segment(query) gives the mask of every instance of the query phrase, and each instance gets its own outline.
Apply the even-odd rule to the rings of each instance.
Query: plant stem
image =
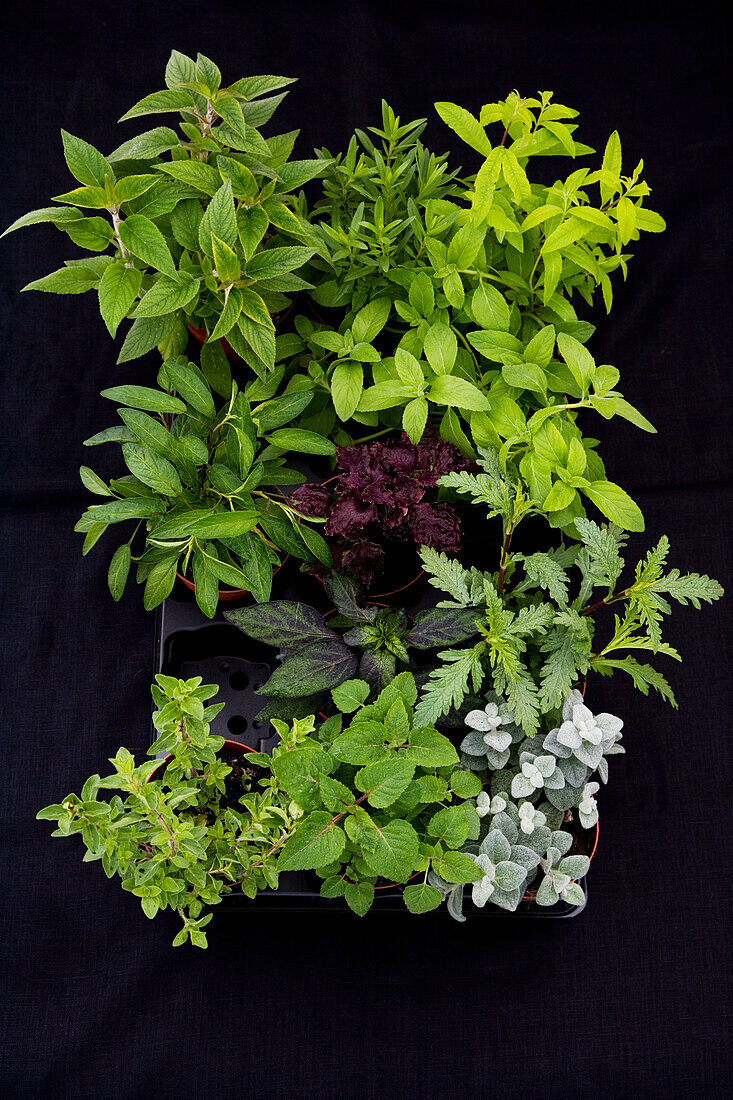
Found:
[[[497,590],[499,595],[502,595],[504,587],[506,567],[509,548],[513,531],[513,526],[511,523],[507,529],[502,549],[499,570]]]

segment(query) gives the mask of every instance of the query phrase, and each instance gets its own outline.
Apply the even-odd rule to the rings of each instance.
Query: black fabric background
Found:
[[[41,225],[15,234],[0,245],[3,388],[2,678],[3,942],[6,958],[2,1093],[9,1097],[136,1097],[442,1098],[465,1093],[496,1097],[718,1097],[728,1092],[726,936],[729,838],[723,824],[730,786],[729,604],[676,612],[667,634],[684,652],[684,665],[672,669],[680,711],[634,694],[623,681],[592,683],[592,704],[625,716],[627,756],[616,760],[600,799],[601,841],[590,875],[588,909],[572,922],[505,923],[475,914],[465,926],[385,915],[370,919],[220,915],[212,924],[208,953],[169,947],[177,920],[167,914],[149,924],[135,900],[81,859],[80,845],[49,840],[49,824],[34,821],[36,809],[76,788],[122,743],[141,750],[148,732],[153,624],[134,588],[115,606],[104,588],[108,554],[103,542],[84,560],[72,528],[85,498],[77,477],[84,438],[110,423],[109,404],[97,395],[105,385],[148,380],[152,360],[114,367],[116,355],[91,296],[18,295],[19,288],[71,256],[67,237]],[[517,87],[526,95],[545,87],[581,112],[581,138],[597,147],[618,127],[627,166],[643,155],[653,200],[670,225],[664,237],[644,235],[610,319],[600,319],[592,350],[621,369],[623,390],[659,427],[652,437],[618,421],[600,428],[609,475],[636,496],[647,515],[647,534],[632,541],[641,553],[666,530],[677,566],[728,574],[729,300],[726,287],[727,56],[723,26],[699,3],[682,16],[595,5],[450,4],[162,2],[28,3],[5,13],[1,108],[3,225],[68,188],[59,137],[61,126],[108,151],[136,128],[114,122],[137,99],[160,86],[170,47],[213,56],[230,80],[247,73],[280,72],[302,78],[276,116],[283,129],[302,126],[301,156],[317,145],[341,149],[354,128],[377,122],[382,95],[405,117],[430,116],[427,141],[439,150],[456,145],[431,108],[437,98],[474,108]]]

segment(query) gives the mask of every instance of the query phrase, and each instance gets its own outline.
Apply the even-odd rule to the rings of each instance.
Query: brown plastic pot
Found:
[[[218,600],[221,602],[231,602],[241,599],[251,593],[246,589],[219,588],[218,593]],[[184,576],[184,575],[177,571],[176,576],[184,585],[188,589],[195,594],[195,583]]]
[[[202,345],[207,341],[207,333],[205,329],[189,324],[187,328],[196,341]],[[226,339],[222,336],[220,343],[224,351],[227,358],[231,362],[241,362],[240,358]]]
[[[218,588],[218,599],[222,602],[233,602],[251,594],[248,589]],[[177,578],[193,593],[195,593],[195,583],[187,578],[177,570],[176,573]],[[286,554],[279,566],[273,572],[273,579],[279,573],[290,556]]]
[[[255,753],[257,750],[241,742],[231,739],[224,739],[224,744],[221,749],[228,748],[238,750],[242,750],[247,753]],[[147,782],[153,781],[159,771],[165,768],[169,762],[173,759],[174,754],[170,753],[161,759],[160,764],[156,767],[148,778]]]

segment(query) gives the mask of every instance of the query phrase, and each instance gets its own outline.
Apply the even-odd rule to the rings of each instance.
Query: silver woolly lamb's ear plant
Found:
[[[511,792],[513,798],[525,798],[533,796],[536,792],[543,789],[548,791],[561,789],[565,787],[566,780],[555,756],[550,753],[541,755],[528,751],[522,751],[519,757],[520,769],[512,779]]]
[[[586,783],[582,791],[580,800],[578,804],[578,813],[581,824],[585,829],[589,829],[595,826],[598,821],[598,813],[597,804],[594,795],[599,791],[599,784],[595,782]]]
[[[474,770],[481,770],[487,767],[494,771],[503,768],[509,760],[512,744],[517,743],[523,739],[524,735],[507,703],[494,693],[490,693],[485,708],[472,710],[466,715],[465,722],[470,730],[461,743],[461,751],[465,754],[464,761],[466,765]]]
[[[529,875],[538,865],[540,856],[527,846],[511,844],[500,828],[492,828],[482,842],[478,854],[471,857],[483,873],[482,878],[472,885],[472,899],[475,905],[482,907],[489,901],[504,909],[514,912],[522,898],[523,886]]]
[[[582,855],[565,855],[572,843],[572,836],[564,831],[558,831],[552,834],[552,843],[545,858],[539,861],[544,872],[544,876],[537,892],[536,899],[538,906],[553,906],[560,898],[573,905],[582,905],[585,901],[585,894],[576,879],[581,878],[587,873],[590,863],[589,857]]]
[[[607,782],[608,772],[605,756],[625,751],[619,744],[624,721],[608,713],[594,715],[584,703],[580,692],[574,690],[563,705],[563,724],[547,733],[542,747],[560,760],[572,761],[593,771],[598,771],[603,782]],[[571,786],[582,786],[588,773],[579,782],[580,768],[571,778],[564,766],[563,770]]]

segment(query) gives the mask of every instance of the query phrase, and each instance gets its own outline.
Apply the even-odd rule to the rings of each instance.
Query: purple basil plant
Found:
[[[383,566],[387,543],[392,542],[413,543],[417,546],[426,545],[455,556],[461,546],[461,528],[458,514],[449,503],[438,500],[436,486],[439,478],[447,472],[472,469],[474,464],[464,458],[455,446],[442,440],[434,429],[428,428],[419,444],[412,444],[404,432],[400,440],[339,447],[337,454],[338,474],[325,485],[303,485],[291,494],[290,500],[305,516],[326,518],[324,533],[332,553],[334,570],[351,576],[368,586]]]

